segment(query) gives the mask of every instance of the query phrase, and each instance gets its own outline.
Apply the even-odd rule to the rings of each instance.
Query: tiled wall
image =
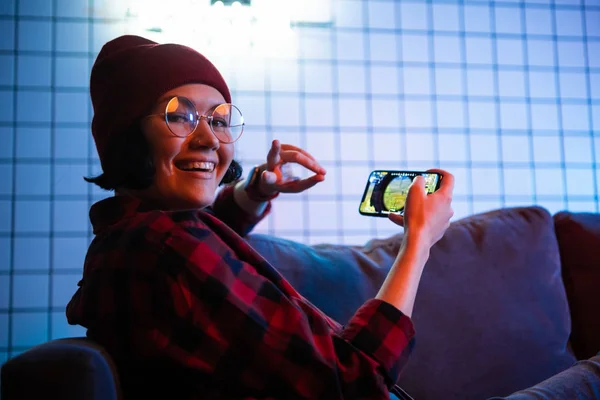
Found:
[[[359,216],[357,208],[369,171],[376,168],[446,168],[456,175],[455,217],[504,206],[540,204],[553,212],[561,209],[599,211],[599,188],[600,132],[600,1],[530,1],[526,2],[337,0],[334,4],[334,27],[298,27],[295,32],[298,48],[292,54],[269,57],[220,57],[215,59],[232,87],[236,101],[250,123],[236,151],[245,168],[263,161],[273,137],[306,148],[329,170],[326,181],[304,194],[279,196],[273,214],[256,229],[305,242],[362,243],[370,238],[398,232],[389,221]],[[75,289],[91,234],[86,215],[91,203],[107,195],[81,180],[100,171],[89,129],[91,114],[87,87],[91,65],[102,44],[119,34],[135,32],[130,22],[98,13],[100,0],[1,0],[0,11],[0,362],[35,344],[58,337],[84,334],[81,329],[67,326],[63,309]]]

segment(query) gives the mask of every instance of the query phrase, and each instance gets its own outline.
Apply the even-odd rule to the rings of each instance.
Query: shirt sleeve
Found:
[[[243,210],[234,200],[234,185],[227,185],[218,193],[210,210],[214,215],[226,224],[238,234],[243,237],[250,233],[257,224],[268,215],[271,209],[270,201],[262,214],[258,216],[252,215]]]
[[[136,322],[131,324],[132,336],[142,354],[156,353],[211,379],[221,385],[236,385],[250,392],[263,392],[278,398],[335,399],[354,398],[389,399],[389,390],[395,383],[412,347],[414,333],[411,320],[396,308],[380,300],[369,300],[360,308],[345,327],[337,325],[299,295],[295,296],[287,281],[268,278],[269,272],[236,257],[211,230],[196,227],[193,232],[171,231],[157,268],[127,276],[130,285],[121,283],[123,304],[118,307],[131,310]],[[143,299],[155,299],[153,303]]]

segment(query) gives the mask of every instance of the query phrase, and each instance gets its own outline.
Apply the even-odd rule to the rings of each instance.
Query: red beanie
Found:
[[[112,137],[124,133],[138,118],[142,117],[162,94],[179,86],[192,83],[200,83],[214,87],[222,94],[226,102],[231,103],[230,92],[221,74],[209,60],[195,50],[185,46],[174,44],[160,44],[138,36],[126,35],[111,40],[103,46],[94,64],[91,72],[90,91],[94,114],[92,122],[92,132],[101,162]]]

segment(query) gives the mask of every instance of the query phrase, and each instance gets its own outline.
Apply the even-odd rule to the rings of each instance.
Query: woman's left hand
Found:
[[[267,163],[262,166],[264,170],[261,175],[258,187],[260,194],[264,196],[269,196],[279,192],[286,193],[300,193],[312,187],[325,179],[326,170],[307,152],[295,146],[287,144],[282,144],[277,140],[273,140],[271,148],[267,156]],[[285,164],[295,163],[301,165],[315,174],[307,178],[303,179],[291,175]]]

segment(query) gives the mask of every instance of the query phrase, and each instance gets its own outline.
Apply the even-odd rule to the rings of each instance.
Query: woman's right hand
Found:
[[[450,220],[454,213],[451,204],[454,186],[454,176],[446,171],[438,169],[431,169],[426,172],[433,172],[442,174],[443,177],[440,184],[440,188],[435,192],[428,195],[425,190],[425,182],[423,177],[419,176],[415,178],[408,191],[405,207],[404,217],[397,214],[389,214],[389,219],[395,223],[405,228],[405,240],[410,240],[414,238],[425,243],[429,248],[442,238],[450,224]]]

